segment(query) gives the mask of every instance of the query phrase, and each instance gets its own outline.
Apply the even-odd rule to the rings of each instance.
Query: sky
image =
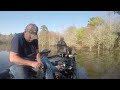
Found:
[[[89,19],[92,17],[98,16],[105,17],[105,16],[107,12],[108,11],[0,11],[0,33],[3,34],[7,34],[7,35],[11,33],[18,33],[23,32],[27,24],[28,25],[29,23],[33,23],[37,25],[39,29],[40,32],[40,28],[42,25],[46,25],[47,26],[49,31],[60,32],[64,31],[65,30],[70,26],[74,25],[78,28],[87,26]]]

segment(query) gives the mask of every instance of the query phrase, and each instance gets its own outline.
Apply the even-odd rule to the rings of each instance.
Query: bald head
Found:
[[[31,23],[29,24],[25,27],[24,36],[26,40],[26,41],[31,42],[36,39],[38,39],[38,34],[37,36],[38,31],[38,27],[34,24]]]

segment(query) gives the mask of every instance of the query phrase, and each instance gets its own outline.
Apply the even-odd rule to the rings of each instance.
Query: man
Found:
[[[10,67],[10,71],[13,75],[15,79],[29,79],[30,77],[29,71],[33,68],[38,68],[42,66],[43,65],[40,58],[40,55],[38,47],[38,34],[37,36],[38,31],[38,27],[34,24],[31,23],[27,25],[24,32],[23,33],[19,33],[16,35],[15,36],[12,40],[11,45],[9,59],[10,59],[10,63],[11,62],[14,64]]]
[[[65,43],[63,36],[62,38],[61,36],[60,41],[58,41],[57,45],[58,53],[65,52],[66,52],[67,45],[66,42]]]
[[[54,79],[53,74],[54,73],[57,71],[59,71],[61,68],[61,66],[59,65],[56,66],[52,65],[53,64],[49,61],[48,56],[48,55],[51,51],[52,50],[45,49],[43,51],[42,49],[41,55],[42,61],[44,65],[45,71],[45,79]]]

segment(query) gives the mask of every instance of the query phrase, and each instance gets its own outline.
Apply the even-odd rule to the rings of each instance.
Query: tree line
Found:
[[[51,31],[49,29],[46,25],[42,25],[39,29],[38,35],[39,39],[39,47],[40,49],[45,48],[51,48],[53,46],[55,47],[57,44],[58,40],[60,40],[60,37],[64,37],[65,42],[66,40],[67,45],[77,50],[79,50],[83,48],[88,48],[91,52],[94,48],[98,50],[98,54],[100,50],[111,50],[117,48],[119,49],[120,47],[120,19],[119,15],[118,17],[113,19],[111,14],[110,16],[109,14],[108,19],[106,19],[101,17],[95,16],[97,17],[92,17],[90,18],[86,27],[82,27],[78,28],[75,26],[74,25],[67,28],[64,32],[64,33],[57,32]],[[10,43],[12,39],[15,34],[5,35],[0,34],[0,49],[8,49],[10,47]],[[117,13],[119,14],[119,12],[114,12]]]

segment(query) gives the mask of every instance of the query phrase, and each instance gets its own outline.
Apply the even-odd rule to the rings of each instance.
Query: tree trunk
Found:
[[[90,51],[92,51],[92,46],[89,47]]]
[[[104,48],[105,48],[103,44],[102,54],[103,53],[104,55]]]
[[[98,55],[99,57],[100,46],[99,44],[98,47]]]

